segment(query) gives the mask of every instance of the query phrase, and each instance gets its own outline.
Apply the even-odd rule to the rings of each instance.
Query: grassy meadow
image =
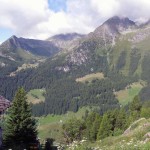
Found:
[[[104,79],[104,74],[99,72],[98,73],[94,73],[86,75],[80,78],[78,78],[77,77],[76,82],[80,82],[85,83],[86,81],[90,82],[95,79],[100,79],[98,80],[103,79]]]
[[[86,111],[91,111],[96,108],[94,107],[84,107],[80,109],[79,110],[79,111],[75,113],[73,112],[68,112],[65,114],[61,115],[57,115],[49,114],[49,115],[37,118],[38,120],[38,129],[39,133],[38,135],[41,140],[43,140],[47,138],[52,138],[56,139],[56,142],[61,142],[61,143],[63,142],[62,125],[63,123],[69,119],[74,118],[80,119],[84,116],[85,116]]]
[[[27,98],[28,102],[34,104],[45,101],[45,99],[44,95],[46,91],[44,90],[46,89],[32,89],[34,90],[30,90],[27,94]]]
[[[137,95],[138,95],[141,90],[145,85],[146,84],[142,81],[137,82],[133,83],[132,84],[128,86],[123,90],[121,90],[117,92],[115,92],[116,97],[119,101],[120,104],[124,106],[133,100],[133,98]]]

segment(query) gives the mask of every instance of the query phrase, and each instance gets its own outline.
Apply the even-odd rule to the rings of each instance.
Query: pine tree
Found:
[[[100,139],[102,139],[109,136],[110,135],[112,135],[111,127],[112,129],[111,121],[109,119],[111,118],[109,118],[107,113],[105,114],[104,115],[100,126],[97,136],[98,141]]]
[[[116,136],[122,134],[125,129],[126,129],[128,124],[127,123],[127,116],[125,111],[124,108],[121,109],[117,111],[116,119],[114,127],[114,132],[113,130],[114,133],[112,134]]]
[[[97,113],[94,112],[90,113],[86,119],[85,123],[86,121],[86,128],[85,135],[87,139],[92,140],[92,135],[91,135],[93,124],[95,120],[96,114]]]
[[[133,100],[130,105],[130,110],[131,112],[135,111],[140,112],[142,106],[140,101],[139,96],[135,96]]]
[[[139,96],[135,96],[129,107],[130,114],[129,119],[129,124],[136,120],[140,117],[140,114],[142,106],[141,102],[139,98]]]
[[[142,105],[140,117],[143,117],[148,119],[149,117],[150,119],[150,101],[147,101]]]
[[[124,109],[125,108],[123,108],[119,110],[116,120],[115,124],[115,128],[120,128],[118,129],[125,130],[127,128],[127,124],[126,121],[127,123],[127,118],[126,113]]]
[[[26,93],[23,88],[20,88],[16,93],[16,94],[14,98],[13,103],[10,109],[9,109],[7,118],[5,123],[4,134],[4,145],[5,143],[6,147],[10,147],[10,145],[12,149],[13,145],[15,147],[20,146],[24,146],[26,149],[30,142],[31,143],[36,141],[37,134],[36,125],[36,121],[32,116],[30,107],[26,100],[27,100]]]
[[[102,118],[99,114],[96,114],[95,121],[94,120],[93,125],[91,131],[91,140],[94,140],[94,142],[97,138],[97,136],[100,125]]]
[[[67,142],[69,142],[69,143],[74,141],[75,140],[81,140],[83,132],[85,128],[84,122],[81,122],[83,121],[76,119],[78,118],[73,118],[69,119],[66,123],[65,121],[65,124],[63,124],[63,128],[64,136]]]

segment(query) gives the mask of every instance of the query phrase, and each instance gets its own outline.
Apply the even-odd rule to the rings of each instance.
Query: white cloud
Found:
[[[15,35],[24,37],[44,39],[52,35],[60,33],[74,32],[87,33],[93,30],[107,19],[112,16],[117,15],[122,16],[126,16],[134,20],[145,20],[150,18],[150,0],[67,0],[66,5],[66,10],[65,12],[62,10],[58,12],[53,12],[55,11],[49,9],[48,0],[0,0],[0,28],[7,28],[12,30]]]

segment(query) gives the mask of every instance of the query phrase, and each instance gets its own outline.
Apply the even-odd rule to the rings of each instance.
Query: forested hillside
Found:
[[[59,52],[52,57],[48,58],[43,62],[39,63],[38,67],[25,69],[16,73],[16,75],[11,77],[7,75],[7,70],[1,73],[0,82],[0,94],[11,100],[18,87],[23,86],[27,91],[27,92],[33,89],[39,89],[46,88],[45,101],[37,104],[32,104],[34,115],[39,116],[50,113],[59,114],[65,113],[69,110],[76,111],[81,107],[86,105],[99,106],[99,110],[102,115],[106,110],[121,107],[115,95],[115,92],[124,89],[132,83],[142,79],[146,82],[144,87],[139,94],[142,101],[149,100],[149,79],[150,71],[148,66],[150,63],[150,54],[149,43],[148,41],[150,37],[149,24],[142,26],[138,26],[132,21],[127,18],[120,18],[115,16],[105,22],[91,33],[83,37],[79,35],[73,35],[75,39],[79,36],[80,40],[75,40],[71,41],[72,47],[67,46],[61,47],[61,52]],[[81,78],[84,76],[93,73],[102,73],[105,77],[102,79],[92,79],[91,81],[81,82],[77,82],[77,78]],[[61,43],[62,42],[58,35],[53,41],[57,46],[57,37]],[[15,63],[12,68],[8,66],[9,71],[15,71]],[[22,41],[25,39],[17,39],[21,42],[20,46],[22,46]],[[25,40],[30,45],[32,41]],[[30,49],[36,51],[36,41],[34,49]],[[64,38],[63,43],[64,45],[65,40]]]

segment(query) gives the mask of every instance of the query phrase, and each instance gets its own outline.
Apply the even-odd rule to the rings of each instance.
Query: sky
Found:
[[[114,16],[127,17],[134,21],[138,21],[142,22],[150,19],[150,0],[0,0],[0,44],[11,36],[15,35],[19,37],[41,39],[45,39],[56,34],[64,33],[68,33],[75,32],[85,34],[91,32],[109,18]]]

